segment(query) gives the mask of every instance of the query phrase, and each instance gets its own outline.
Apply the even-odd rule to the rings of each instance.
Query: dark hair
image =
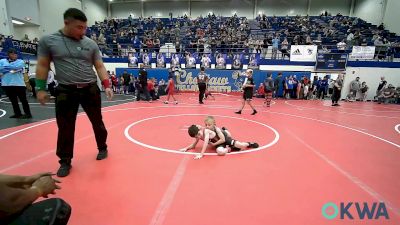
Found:
[[[14,53],[12,54],[17,54],[17,50],[13,48],[9,48],[7,52],[7,54],[11,54]]]
[[[205,71],[205,67],[201,67],[200,69],[201,71]]]
[[[199,130],[199,128],[195,125],[191,125],[188,130],[188,133],[190,137],[194,137],[198,134]]]
[[[71,19],[73,19],[78,20],[83,22],[87,22],[87,18],[85,14],[81,10],[74,8],[70,8],[66,10],[63,15],[64,16],[64,20]]]

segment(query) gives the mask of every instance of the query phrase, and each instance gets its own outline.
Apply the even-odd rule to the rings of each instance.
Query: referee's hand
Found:
[[[113,90],[112,92],[111,88],[107,88],[105,89],[105,93],[106,95],[108,100],[112,100],[113,96]]]
[[[37,91],[37,99],[40,103],[41,105],[45,105],[49,100],[49,96],[46,91],[40,90],[42,91]]]

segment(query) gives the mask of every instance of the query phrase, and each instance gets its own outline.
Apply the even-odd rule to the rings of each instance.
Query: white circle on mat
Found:
[[[163,148],[143,143],[137,140],[129,134],[129,130],[134,126],[144,122],[150,120],[161,118],[171,117],[192,116],[205,116],[209,114],[175,114],[173,115],[165,115],[152,117],[143,119],[135,122],[131,124],[126,127],[124,133],[127,139],[138,145],[155,150],[173,153],[182,154],[190,154],[188,155],[198,154],[198,152],[182,152],[178,149],[171,149]],[[243,151],[236,151],[227,154],[241,154],[253,152],[262,150],[272,146],[277,143],[280,137],[279,133],[273,128],[266,124],[256,121],[243,118],[229,116],[221,115],[212,115],[215,117],[219,117],[228,118],[246,121],[258,124],[267,128],[271,130],[275,135],[274,139],[270,142],[264,145],[257,148]],[[205,153],[205,155],[213,155],[217,156],[217,153]]]

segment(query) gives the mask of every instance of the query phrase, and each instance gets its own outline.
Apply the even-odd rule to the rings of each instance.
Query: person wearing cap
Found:
[[[12,104],[14,115],[10,116],[10,118],[16,118],[27,119],[32,118],[32,116],[26,95],[26,87],[23,72],[24,74],[25,63],[22,59],[18,59],[17,51],[11,47],[8,51],[8,58],[0,60],[0,73],[2,81],[1,83],[2,87]],[[18,99],[22,104],[25,115],[22,114],[18,103]]]
[[[389,84],[388,87],[384,88],[383,89],[380,96],[378,98],[378,104],[384,103],[385,104],[389,103],[390,100],[394,97],[395,93],[395,89],[393,85],[391,84]]]
[[[253,71],[252,69],[248,69],[246,72],[246,77],[244,82],[242,86],[243,92],[243,98],[242,105],[240,109],[241,110],[234,112],[237,114],[241,114],[246,102],[253,110],[252,116],[253,114],[254,116],[257,112],[251,102],[252,100],[253,94],[253,90],[255,86],[253,78]]]
[[[45,92],[46,82],[50,68],[50,62],[53,61],[55,69],[55,77],[58,82],[55,101],[56,113],[56,118],[58,129],[57,149],[56,153],[59,158],[60,167],[57,172],[57,176],[64,177],[68,175],[72,167],[71,162],[73,157],[75,126],[77,114],[80,104],[86,113],[92,125],[94,132],[98,150],[96,160],[102,160],[108,157],[108,147],[106,143],[108,133],[104,124],[101,111],[101,97],[100,90],[97,84],[98,77],[104,87],[107,98],[111,100],[113,96],[108,75],[101,57],[98,45],[91,39],[85,36],[87,25],[87,17],[81,10],[74,8],[70,8],[65,11],[64,16],[64,27],[60,30],[52,34],[41,37],[38,47],[38,60],[36,70],[36,79],[37,99],[41,104],[45,104],[49,98],[47,92]]]

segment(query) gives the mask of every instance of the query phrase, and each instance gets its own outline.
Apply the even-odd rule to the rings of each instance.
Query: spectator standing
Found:
[[[8,58],[0,60],[0,74],[2,74],[1,81],[2,88],[5,92],[12,104],[14,115],[10,116],[10,118],[15,118],[28,119],[32,118],[32,116],[26,95],[26,87],[23,72],[24,74],[25,63],[22,59],[18,59],[17,51],[13,48],[9,48],[7,54],[8,52]],[[25,115],[22,114],[18,103],[18,99],[22,104]]]

